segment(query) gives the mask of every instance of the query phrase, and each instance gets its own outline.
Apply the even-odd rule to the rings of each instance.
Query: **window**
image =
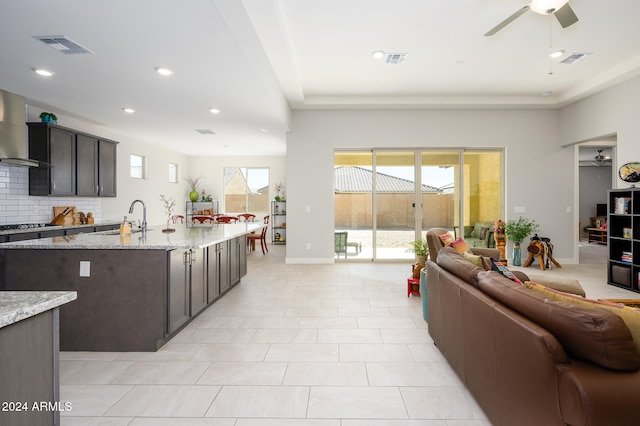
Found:
[[[252,213],[269,211],[269,168],[252,168],[224,167],[224,199],[225,203],[224,208],[226,212],[233,213],[242,213],[247,212]]]
[[[173,163],[169,163],[168,167],[168,171],[169,175],[168,174],[168,179],[170,183],[178,183],[178,165]]]
[[[130,157],[130,177],[135,178],[142,179],[146,178],[146,158],[142,156],[131,154]]]

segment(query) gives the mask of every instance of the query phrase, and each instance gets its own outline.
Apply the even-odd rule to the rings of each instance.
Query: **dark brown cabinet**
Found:
[[[99,186],[98,179],[98,139],[85,135],[76,135],[76,142],[77,170],[77,196],[94,196],[98,195]]]
[[[29,195],[84,196],[116,196],[116,151],[117,143],[73,130],[46,123],[27,123],[29,131],[29,157],[50,164],[51,168],[43,167],[29,169]]]
[[[115,197],[117,192],[116,189],[116,151],[117,143],[105,140],[100,140],[98,147],[98,180],[99,188],[98,195],[105,197]]]
[[[29,168],[29,195],[47,195],[68,196],[76,194],[76,163],[75,134],[67,130],[51,126],[45,123],[29,123],[29,158],[49,163],[51,167]]]

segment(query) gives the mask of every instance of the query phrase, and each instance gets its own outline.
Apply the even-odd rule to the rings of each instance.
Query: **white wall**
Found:
[[[573,143],[593,139],[599,136],[617,135],[617,144],[614,168],[616,172],[621,165],[630,162],[640,162],[640,122],[637,111],[638,99],[640,99],[640,76],[566,107],[560,112],[561,126],[561,132],[563,143]],[[631,186],[616,177],[615,182],[615,188]]]
[[[288,236],[286,259],[288,263],[322,263],[333,262],[333,152],[335,148],[382,148],[387,147],[410,148],[506,148],[506,189],[505,220],[516,218],[521,215],[536,220],[540,225],[540,234],[551,238],[555,245],[554,257],[559,260],[565,258],[574,259],[573,228],[573,214],[567,212],[567,206],[573,211],[573,152],[572,148],[561,148],[559,113],[554,110],[332,110],[314,111],[294,111],[292,129],[287,137]],[[515,206],[526,208],[524,214],[512,213]],[[307,243],[311,243],[311,250],[306,249]]]

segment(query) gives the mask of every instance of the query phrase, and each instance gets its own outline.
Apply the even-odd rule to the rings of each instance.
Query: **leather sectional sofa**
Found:
[[[640,353],[626,325],[619,316],[600,308],[583,307],[550,299],[493,271],[486,271],[468,262],[451,248],[443,248],[438,255],[438,263],[427,261],[428,330],[436,345],[494,425],[540,426],[561,425],[640,425]]]

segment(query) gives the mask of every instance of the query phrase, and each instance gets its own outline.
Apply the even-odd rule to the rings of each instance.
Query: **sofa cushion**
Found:
[[[560,341],[567,353],[576,358],[591,362],[602,367],[623,371],[635,371],[640,369],[640,354],[633,340],[629,329],[618,315],[600,308],[586,307],[552,299],[506,279],[494,271],[478,273],[478,288],[486,294],[548,330]]]
[[[454,248],[457,253],[462,254],[466,252],[470,252],[470,248],[468,244],[466,243],[462,237],[450,242],[450,246]]]
[[[473,254],[474,253],[468,252],[464,252],[462,255],[465,260],[475,265],[476,266],[483,268],[483,270],[488,270],[485,266],[484,260],[482,256]]]
[[[491,266],[492,264],[491,270],[495,271],[499,273],[505,277],[519,284],[522,284],[522,281],[501,262],[495,259],[491,259]]]
[[[566,293],[549,288],[537,283],[529,282],[524,283],[529,288],[553,299],[576,304],[582,306],[601,308],[615,313],[620,316],[627,326],[639,351],[640,351],[640,309],[633,308],[622,305],[584,298],[573,294]]]
[[[451,247],[446,247],[441,249],[438,255],[437,262],[438,265],[447,271],[477,288],[477,276],[479,272],[483,272],[485,270],[465,260],[463,256],[459,254]]]
[[[449,234],[448,232],[437,236],[441,241],[444,247],[449,247],[454,240],[450,233]]]
[[[566,293],[570,293],[585,297],[586,297],[586,293],[580,284],[578,280],[571,278],[554,276],[550,277],[539,274],[531,274],[528,278],[521,281],[531,281],[551,289]]]

